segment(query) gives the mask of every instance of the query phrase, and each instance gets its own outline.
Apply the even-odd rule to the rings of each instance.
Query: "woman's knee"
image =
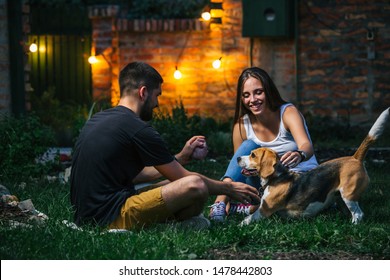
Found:
[[[244,140],[241,144],[239,148],[237,149],[236,154],[238,153],[240,155],[249,155],[252,150],[261,147],[252,140]]]

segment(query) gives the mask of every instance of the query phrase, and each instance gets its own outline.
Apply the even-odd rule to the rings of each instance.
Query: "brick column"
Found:
[[[88,7],[88,13],[92,23],[92,53],[98,58],[99,62],[92,65],[92,75],[93,95],[93,99],[97,101],[103,99],[109,99],[113,105],[116,105],[119,99],[118,74],[117,52],[118,52],[116,29],[115,25],[117,16],[119,12],[119,6],[115,5],[96,5]]]

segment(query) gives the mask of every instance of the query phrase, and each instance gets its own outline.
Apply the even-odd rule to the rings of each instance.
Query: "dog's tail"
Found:
[[[363,161],[366,155],[369,148],[382,134],[384,130],[386,124],[389,118],[390,111],[390,107],[389,107],[381,113],[381,114],[377,119],[374,124],[371,128],[368,134],[359,147],[353,156],[355,158],[359,160],[359,161]]]

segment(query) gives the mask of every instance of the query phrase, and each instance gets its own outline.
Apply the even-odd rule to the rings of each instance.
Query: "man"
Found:
[[[147,123],[152,117],[152,110],[158,106],[158,98],[161,94],[162,76],[152,67],[142,62],[133,62],[124,67],[120,73],[119,80],[121,97],[118,106],[96,114],[87,122],[81,132],[75,147],[72,164],[71,183],[71,202],[75,210],[75,223],[79,225],[93,223],[113,229],[131,229],[143,227],[154,223],[172,220],[182,221],[200,215],[210,195],[223,194],[242,202],[260,199],[256,189],[243,183],[232,182],[228,183],[210,179],[200,174],[188,171],[181,165],[188,161],[196,147],[204,144],[204,137],[196,136],[190,139],[176,158],[169,153],[164,142],[158,133]],[[163,176],[170,181],[147,191],[137,191],[134,185],[156,179]],[[208,221],[205,217],[196,217]]]

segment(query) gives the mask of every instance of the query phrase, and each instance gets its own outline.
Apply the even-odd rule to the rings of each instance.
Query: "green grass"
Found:
[[[194,232],[177,229],[166,225],[157,225],[143,230],[122,234],[104,234],[97,228],[89,228],[84,231],[78,231],[67,228],[60,222],[65,219],[71,220],[72,216],[69,199],[69,186],[40,180],[26,180],[23,188],[20,183],[2,182],[21,200],[31,198],[36,209],[48,215],[49,219],[45,226],[28,228],[9,228],[4,221],[0,223],[0,259],[73,259],[77,260],[124,259],[236,259],[273,259],[282,254],[294,259],[304,252],[306,257],[326,255],[330,258],[342,258],[346,256],[360,257],[365,256],[376,259],[390,259],[390,173],[390,163],[380,164],[368,161],[366,166],[371,178],[370,188],[363,196],[360,203],[362,209],[365,213],[365,220],[360,225],[352,225],[349,218],[334,209],[328,211],[312,219],[304,220],[285,220],[276,216],[245,227],[238,227],[241,217],[233,217],[225,224],[213,224],[209,230]],[[197,171],[217,179],[223,174],[227,164],[226,158],[220,158],[215,161],[203,161],[187,166],[191,170]],[[207,207],[204,213],[208,214]],[[210,198],[211,204],[214,198]]]

